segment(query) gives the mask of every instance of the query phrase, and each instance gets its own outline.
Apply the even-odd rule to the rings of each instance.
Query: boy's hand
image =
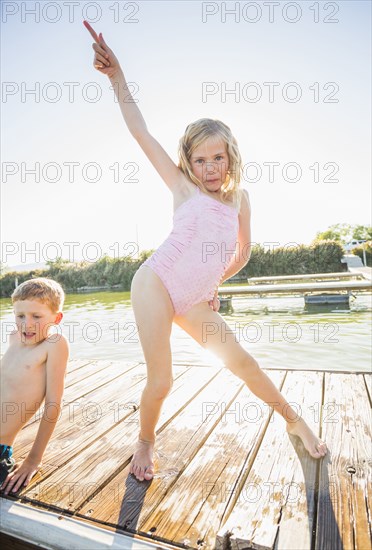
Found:
[[[35,474],[41,467],[42,463],[36,464],[29,461],[26,459],[20,464],[16,464],[13,471],[9,473],[7,477],[2,485],[0,490],[4,492],[6,496],[12,489],[12,492],[17,492],[21,488],[27,486],[30,481]]]
[[[94,62],[93,63],[94,67],[102,73],[106,75],[111,79],[120,69],[120,65],[118,60],[111,49],[108,47],[103,38],[102,33],[98,36],[91,26],[88,22],[84,20],[83,23],[95,41],[92,45],[95,52]]]
[[[209,301],[209,306],[210,304],[211,309],[218,312],[220,307],[220,301],[218,297],[218,290],[216,290],[214,295],[213,299]]]

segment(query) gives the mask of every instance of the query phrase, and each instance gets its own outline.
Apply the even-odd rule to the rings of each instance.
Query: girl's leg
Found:
[[[236,336],[219,313],[212,310],[206,301],[196,305],[183,315],[174,317],[174,322],[182,328],[202,346],[218,355],[224,362],[225,366],[246,383],[248,387],[254,394],[272,407],[286,420],[288,432],[301,438],[305,447],[313,458],[319,458],[325,455],[327,451],[325,443],[318,438],[302,418],[293,422],[298,416],[270,379],[260,368],[257,362],[236,340]]]
[[[142,394],[140,404],[140,434],[130,467],[130,471],[140,480],[152,478],[154,473],[153,453],[155,438],[155,428],[159,418],[163,401],[170,391],[173,383],[172,372],[172,359],[170,345],[170,339],[174,309],[168,293],[160,279],[149,267],[145,266],[136,273],[132,281],[131,292],[131,300],[139,336],[147,367],[147,382]]]

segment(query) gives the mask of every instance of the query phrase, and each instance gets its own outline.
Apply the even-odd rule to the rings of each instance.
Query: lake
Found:
[[[350,298],[350,307],[330,306],[307,310],[302,297],[276,297],[256,298],[240,296],[232,298],[233,313],[220,313],[234,331],[239,342],[258,362],[262,368],[279,368],[328,370],[371,371],[371,294],[361,294]],[[67,294],[64,310],[64,318],[61,324],[61,330],[70,343],[70,359],[86,359],[144,361],[135,323],[129,292],[99,292],[87,294]],[[222,361],[203,348],[173,323],[171,345],[174,362],[222,365]],[[1,319],[2,353],[7,350],[7,334],[15,327],[11,299],[1,299]]]

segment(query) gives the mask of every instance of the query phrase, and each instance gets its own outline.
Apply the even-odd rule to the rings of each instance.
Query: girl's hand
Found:
[[[41,467],[41,463],[37,464],[30,462],[26,459],[20,464],[16,464],[13,470],[8,475],[1,487],[1,491],[5,491],[4,492],[6,496],[12,489],[12,492],[17,492],[21,488],[27,486],[31,479]]]
[[[92,45],[95,52],[94,62],[93,63],[94,67],[102,73],[106,75],[111,78],[117,74],[120,70],[120,65],[118,60],[111,49],[108,47],[103,38],[102,33],[98,36],[91,26],[88,22],[84,20],[83,23],[95,41]]]
[[[218,290],[216,290],[214,295],[213,299],[209,301],[209,306],[210,304],[211,309],[218,312],[220,307],[220,301],[218,297]]]

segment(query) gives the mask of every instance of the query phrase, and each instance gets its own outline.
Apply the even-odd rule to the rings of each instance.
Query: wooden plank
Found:
[[[338,370],[337,365],[332,369],[327,369],[311,368],[311,366],[306,366],[306,369],[303,368],[303,363],[301,363],[301,368],[288,368],[277,366],[265,367],[263,370],[266,372],[275,371],[279,370],[289,372],[311,372],[324,373],[326,372],[331,373],[338,372],[336,373],[357,374],[363,374],[368,376],[368,372],[365,370],[357,371],[359,370],[351,370],[350,368],[346,370]]]
[[[65,381],[65,389],[70,383],[70,381],[76,373],[75,371],[83,367],[85,367],[92,363],[92,361],[84,360],[71,360],[68,362]],[[33,417],[31,417],[22,429],[24,429],[30,424],[36,421],[40,413],[40,409]],[[101,367],[104,368],[105,364]]]
[[[70,459],[82,448],[83,444],[87,444],[98,435],[97,430],[104,431],[104,427],[112,423],[119,412],[119,407],[127,403],[138,381],[139,372],[134,373],[125,373],[108,380],[106,384],[94,390],[87,395],[72,402],[64,401],[61,415],[44,455],[44,459],[58,466]],[[24,458],[29,452],[35,439],[40,423],[40,419],[26,431],[21,433],[15,451],[15,457]],[[146,372],[142,369],[142,382],[146,377]]]
[[[70,359],[67,366],[67,375],[84,366],[92,362],[92,360],[86,359]]]
[[[55,466],[61,466],[111,427],[123,416],[123,410],[126,414],[132,410],[139,407],[140,394],[146,382],[146,366],[143,364],[118,376],[116,371],[112,380],[107,372],[107,383],[90,392],[75,402],[64,402],[62,413],[51,439],[45,452],[43,461]],[[15,455],[25,459],[33,444],[40,422],[36,422],[28,431],[22,432],[18,443]],[[174,367],[173,376],[177,378],[188,371],[187,367]]]
[[[179,545],[188,544],[194,549],[203,543],[205,548],[215,548],[216,534],[225,511],[228,506],[232,496],[239,492],[239,477],[251,467],[273,410],[251,393],[243,383],[238,395],[231,400],[223,403],[223,407],[219,406],[219,422],[198,450],[197,454],[188,461],[187,466],[179,478],[166,493],[145,522],[139,522],[138,528],[143,532],[154,531],[155,535]],[[285,375],[283,372],[276,372],[273,377],[274,383],[280,385]],[[235,382],[233,375],[229,374],[229,379],[225,385]]]
[[[63,406],[67,403],[71,403],[81,397],[87,395],[101,385],[127,371],[136,367],[136,364],[130,363],[113,362],[107,361],[102,361],[99,366],[93,362],[88,365],[88,366],[93,368],[90,374],[86,372],[82,373],[82,379],[74,378],[73,382],[66,380],[63,401],[62,400]],[[40,422],[41,417],[44,411],[44,403],[35,414],[26,424],[23,428],[23,430],[28,426],[36,422]],[[89,384],[87,384],[87,379],[89,380]]]
[[[133,476],[129,476],[129,465],[103,490],[79,510],[80,514],[124,527],[132,532],[148,532],[156,523],[154,518],[165,497],[171,490],[175,489],[179,499],[182,494],[190,496],[191,490],[190,485],[185,492],[181,481],[184,471],[199,452],[218,423],[223,412],[240,391],[243,385],[242,381],[224,369],[199,392],[195,397],[166,427],[157,437],[155,449],[156,461],[156,469],[154,478],[151,482],[140,482]],[[164,540],[171,540],[168,533],[159,532],[158,527],[154,535]],[[115,501],[109,498],[114,492],[116,496]],[[192,502],[188,502],[187,511],[192,507]]]
[[[66,395],[67,388],[68,388],[79,381],[79,379],[88,378],[90,374],[93,374],[108,367],[110,365],[110,361],[90,361],[88,362],[84,362],[84,365],[80,365],[78,368],[74,368],[70,374],[69,369],[69,364],[68,364],[66,376],[65,381],[65,386],[64,395]],[[24,430],[25,428],[39,419],[44,409],[43,404],[38,411],[31,417],[22,429]]]
[[[227,512],[231,510],[230,515],[226,514],[224,523],[217,534],[216,548],[227,548],[243,550],[249,547],[264,549],[310,549],[315,508],[314,491],[316,476],[317,460],[312,458],[304,448],[300,439],[294,436],[289,436],[285,429],[286,423],[280,415],[275,413],[272,417],[252,466],[242,479],[240,485],[243,498],[238,501],[232,500]],[[319,426],[313,413],[322,401],[322,373],[291,372],[287,374],[282,392],[286,399],[305,420],[315,432],[319,434]]]
[[[83,444],[88,445],[98,437],[100,426],[103,431],[112,424],[115,415],[121,415],[120,407],[126,407],[133,393],[133,405],[138,397],[134,394],[139,391],[136,385],[146,379],[146,370],[145,363],[122,374],[119,382],[116,377],[111,381],[107,373],[108,383],[90,392],[84,397],[73,403],[63,403],[62,413],[44,454],[42,467],[32,479],[27,488],[19,492],[19,496],[29,490],[45,479],[60,466],[69,460],[82,449]],[[41,416],[37,421],[28,426],[27,430],[23,429],[18,436],[15,443],[13,455],[17,462],[23,460],[29,453],[39,428]],[[187,367],[175,367],[174,376],[178,376],[187,371]],[[96,421],[102,418],[104,422],[100,424]]]
[[[312,547],[312,541],[313,533],[316,522],[315,514],[316,506],[316,491],[318,480],[319,463],[324,459],[315,459],[311,457],[304,447],[301,440],[297,437],[286,434],[293,447],[289,449],[290,460],[294,461],[294,472],[292,478],[290,471],[288,478],[289,486],[294,489],[289,494],[288,500],[280,511],[280,520],[278,534],[274,546],[274,550],[304,550]],[[300,405],[300,413],[315,434],[322,438],[324,436],[321,421],[321,412],[324,399],[323,391],[325,374],[321,372],[312,373],[302,372],[301,380],[292,375],[287,378],[290,388],[284,387],[283,392],[288,402]],[[286,456],[280,456],[280,460],[286,461]]]
[[[65,382],[65,388],[68,388],[73,385],[84,380],[89,380],[91,376],[98,372],[106,369],[113,362],[109,361],[100,360],[98,361],[91,361],[85,365],[80,368],[73,371],[71,373],[67,372]]]
[[[21,497],[43,502],[51,506],[73,512],[83,504],[92,494],[97,492],[103,486],[110,482],[113,477],[128,464],[138,437],[139,427],[139,411],[130,411],[126,410],[118,422],[113,426],[112,420],[108,430],[104,433],[95,430],[96,436],[95,440],[52,474],[48,479],[29,489],[26,487]],[[217,374],[208,369],[188,369],[189,385],[185,384],[185,380],[181,376],[174,380],[173,389],[164,404],[162,420],[158,428],[158,432],[162,430],[196,393],[200,392],[200,378],[207,382]],[[142,391],[141,384],[138,384],[137,396],[138,400]],[[83,436],[84,431],[78,432]]]
[[[332,450],[332,456],[322,462],[320,472],[315,549],[323,550],[333,550],[344,549],[367,550],[371,548],[371,529],[370,520],[372,516],[371,501],[372,496],[371,453],[371,410],[363,375],[343,375],[335,374],[326,374],[325,393],[325,402],[328,406],[323,417],[324,435]]]
[[[77,381],[72,385],[66,387],[64,394],[64,403],[71,403],[78,399],[89,395],[90,393],[95,392],[102,386],[103,386],[117,378],[128,373],[136,375],[136,370],[139,364],[115,362],[109,362],[105,368],[97,370],[96,372],[92,372],[88,379],[90,384],[87,384],[87,379],[85,378]]]

